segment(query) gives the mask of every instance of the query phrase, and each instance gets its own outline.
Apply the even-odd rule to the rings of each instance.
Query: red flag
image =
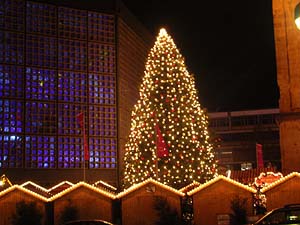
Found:
[[[263,159],[262,144],[260,144],[256,143],[256,152],[257,164],[257,168],[263,168],[264,166]]]
[[[157,155],[159,158],[166,157],[170,154],[169,153],[167,145],[165,142],[161,133],[161,131],[157,123],[156,125],[156,141],[157,151]]]
[[[84,128],[84,122],[83,118],[84,120],[84,115],[82,111],[81,113],[77,114],[77,117],[76,115],[79,124],[81,128]]]
[[[87,142],[88,144],[86,134],[84,131],[84,158],[87,162],[89,159],[89,152],[88,145]]]
[[[85,130],[84,119],[84,113],[82,112],[78,114],[77,113],[77,117],[76,115],[79,124],[82,129],[83,127],[84,143],[84,158],[85,160],[89,160],[89,152],[87,139]]]

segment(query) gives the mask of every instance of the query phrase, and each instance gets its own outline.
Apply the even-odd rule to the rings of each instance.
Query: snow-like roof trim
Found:
[[[202,184],[196,181],[193,181],[192,183],[178,190],[185,193],[186,192],[188,191],[186,190],[193,189],[194,189],[200,186]]]
[[[80,187],[84,187],[93,191],[100,194],[112,199],[114,199],[116,198],[115,194],[113,194],[111,193],[96,187],[84,182],[79,182],[75,184],[64,190],[49,198],[48,201],[53,201],[77,189]]]
[[[185,195],[184,193],[180,191],[169,186],[159,182],[151,178],[148,178],[148,179],[132,186],[130,188],[126,189],[118,194],[117,195],[116,197],[118,198],[122,198],[124,196],[150,183],[154,184],[158,186],[182,197]]]
[[[262,194],[263,193],[283,183],[290,179],[292,179],[294,177],[299,177],[300,179],[300,173],[296,172],[293,172],[291,173],[286,176],[281,178],[267,186],[261,189]]]
[[[221,180],[223,180],[236,186],[246,190],[253,193],[256,193],[256,191],[255,189],[245,185],[233,180],[222,175],[220,175],[215,178],[207,182],[192,190],[187,193],[190,196],[204,189],[217,182]]]
[[[0,198],[5,195],[13,191],[18,190],[34,197],[35,198],[36,198],[45,202],[49,201],[48,200],[47,198],[37,193],[27,189],[19,185],[14,185],[0,192]]]
[[[63,181],[54,186],[48,189],[48,192],[50,192],[62,186],[63,185],[68,184],[66,185],[73,186],[74,184],[68,181]]]

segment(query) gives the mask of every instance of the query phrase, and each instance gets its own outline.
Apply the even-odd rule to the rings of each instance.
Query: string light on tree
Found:
[[[149,53],[145,68],[145,72],[140,89],[140,96],[132,112],[131,128],[128,140],[125,146],[124,169],[123,183],[125,188],[150,178],[155,179],[167,185],[177,188],[182,187],[195,181],[204,182],[214,177],[217,173],[217,168],[213,146],[210,142],[207,117],[200,105],[193,75],[188,72],[183,58],[172,39],[165,29],[161,29],[154,46]]]

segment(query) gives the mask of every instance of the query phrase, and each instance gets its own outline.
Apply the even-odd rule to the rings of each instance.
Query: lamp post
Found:
[[[300,3],[298,3],[295,8],[294,17],[297,28],[300,30]]]

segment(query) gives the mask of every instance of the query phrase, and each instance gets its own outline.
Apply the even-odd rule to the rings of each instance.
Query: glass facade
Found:
[[[115,21],[114,15],[75,9],[28,1],[16,0],[2,0],[0,4],[0,146],[0,168],[16,168],[63,169],[82,168],[84,164],[84,157],[83,148],[85,135],[88,143],[89,155],[88,169],[115,169],[117,165],[117,139],[116,68]],[[84,129],[80,125],[76,116],[84,112]]]

